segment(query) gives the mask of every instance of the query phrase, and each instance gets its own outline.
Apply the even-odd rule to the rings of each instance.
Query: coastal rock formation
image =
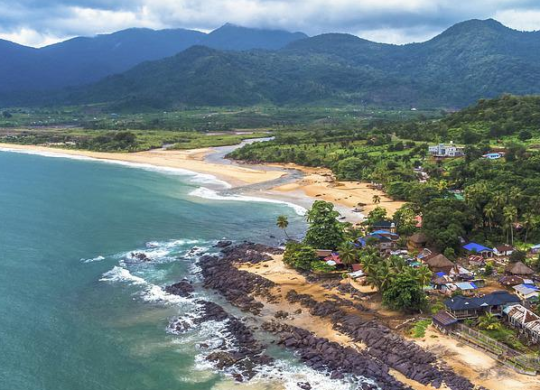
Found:
[[[187,298],[192,297],[192,293],[194,292],[194,288],[192,284],[186,279],[183,280],[173,285],[165,287],[165,291],[170,294],[176,295]]]
[[[347,314],[336,301],[319,302],[306,294],[299,294],[293,290],[286,295],[287,300],[292,303],[298,302],[304,307],[309,309],[311,314],[315,316],[330,318],[336,330],[351,337],[353,341],[364,343],[368,348],[367,353],[403,374],[407,377],[425,385],[429,384],[436,388],[440,388],[443,382],[452,390],[472,390],[474,387],[470,381],[454,373],[451,369],[439,364],[435,355],[426,351],[414,343],[406,340],[394,333],[387,327],[372,320],[368,321],[357,315]]]
[[[411,388],[399,382],[389,374],[389,367],[382,362],[363,351],[358,351],[350,347],[346,347],[326,339],[317,337],[307,330],[274,322],[268,322],[262,325],[265,330],[280,337],[278,344],[296,352],[305,364],[316,370],[329,372],[332,379],[342,379],[348,374],[358,377],[371,378],[382,388],[391,390],[409,389]],[[364,389],[377,388],[364,382],[359,388]],[[301,388],[311,388],[307,386]]]
[[[264,306],[262,303],[256,301],[250,294],[254,296],[261,296],[270,301],[277,299],[270,293],[270,289],[276,286],[273,282],[260,276],[244,271],[238,270],[234,265],[234,263],[244,262],[257,263],[271,259],[267,253],[270,251],[277,252],[272,248],[257,244],[244,243],[238,246],[225,247],[222,251],[223,257],[206,255],[200,258],[199,262],[204,280],[204,287],[219,291],[230,303],[238,307],[242,310],[258,315]]]

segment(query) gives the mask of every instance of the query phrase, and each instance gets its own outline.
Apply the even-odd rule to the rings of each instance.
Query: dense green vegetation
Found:
[[[389,107],[463,107],[481,98],[492,98],[503,93],[530,94],[540,92],[540,32],[526,33],[512,30],[493,20],[480,21],[472,20],[454,26],[430,41],[400,46],[374,43],[347,34],[326,34],[311,38],[297,40],[281,50],[238,52],[216,50],[201,46],[192,47],[172,57],[156,61],[143,63],[124,73],[108,77],[90,86],[42,96],[34,94],[22,98],[39,104],[64,103],[106,103],[117,109],[173,109],[186,105],[210,105],[214,106],[268,104],[334,104],[375,105]],[[17,104],[17,96],[12,95],[3,100],[8,104]]]
[[[340,180],[363,180],[381,183],[389,196],[410,202],[393,217],[401,234],[412,234],[416,229],[415,215],[423,215],[423,230],[429,238],[431,246],[450,255],[460,251],[460,238],[475,240],[490,247],[502,243],[535,243],[540,240],[540,128],[540,97],[519,97],[505,95],[498,99],[481,101],[476,105],[438,120],[395,121],[373,121],[353,130],[323,129],[313,132],[278,132],[274,141],[262,144],[249,145],[232,153],[233,158],[256,161],[292,162],[304,165],[329,167]],[[428,143],[448,142],[455,139],[465,147],[466,157],[436,161],[428,156]],[[481,155],[493,149],[505,152],[504,158],[493,160],[484,159]]]
[[[45,145],[63,148],[108,152],[134,152],[166,147],[170,149],[192,149],[219,146],[235,145],[246,139],[265,137],[266,133],[251,132],[238,134],[233,132],[223,133],[184,132],[162,131],[128,131],[87,130],[75,129],[47,129],[17,130],[0,130],[0,142],[28,145]]]
[[[96,81],[106,76],[123,72],[145,61],[157,60],[174,55],[194,45],[202,45],[222,50],[242,50],[257,49],[276,50],[295,40],[306,38],[305,34],[282,31],[246,28],[228,24],[207,34],[199,31],[180,29],[153,30],[144,28],[133,28],[109,34],[101,34],[94,37],[79,37],[37,49],[20,45],[0,39],[0,92],[35,91],[42,91],[47,89],[81,85]]]

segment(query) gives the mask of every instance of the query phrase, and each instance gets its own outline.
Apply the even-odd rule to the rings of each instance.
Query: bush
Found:
[[[301,243],[293,242],[288,242],[286,245],[286,249],[283,258],[284,263],[289,266],[293,268],[301,270],[308,271],[312,269],[312,263],[317,261],[316,251],[312,247],[305,245]]]
[[[327,273],[335,271],[335,267],[333,266],[328,265],[326,262],[317,260],[318,261],[315,261],[311,262],[311,270],[315,272],[323,273]]]

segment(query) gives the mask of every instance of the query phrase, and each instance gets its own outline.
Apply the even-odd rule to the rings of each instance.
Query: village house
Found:
[[[447,299],[444,303],[446,307],[447,312],[457,319],[462,320],[476,318],[488,312],[501,317],[503,308],[511,304],[516,304],[520,303],[520,298],[506,291],[494,291],[496,292],[479,297],[473,297],[469,298],[462,296],[458,296]]]
[[[428,240],[427,236],[423,233],[416,233],[409,237],[407,246],[410,252],[411,251],[421,251],[426,245]]]
[[[535,344],[539,342],[540,338],[540,317],[528,309],[521,305],[513,305],[505,308],[503,312],[507,320],[510,325],[521,330],[521,334],[525,335],[530,341]]]
[[[524,262],[518,261],[520,262],[512,263],[508,264],[505,269],[505,272],[510,275],[525,276],[525,277],[530,276],[534,274],[534,271],[523,263]]]
[[[504,286],[507,287],[511,287],[524,283],[524,279],[522,277],[514,275],[505,275],[499,279],[499,283]]]
[[[437,273],[443,273],[449,275],[451,271],[455,264],[443,255],[441,253],[436,255],[432,255],[428,257],[423,259],[424,262],[432,272]]]
[[[450,144],[446,145],[442,143],[437,145],[429,146],[428,150],[429,154],[435,157],[460,157],[464,156],[464,148],[456,146],[452,141]]]
[[[397,242],[399,239],[399,235],[386,230],[378,230],[372,233],[371,233],[364,237],[360,238],[359,243],[364,248],[369,245],[372,245],[376,247],[382,252],[391,252],[397,248]]]
[[[527,305],[538,302],[539,293],[539,289],[533,284],[520,284],[518,285],[512,286],[516,294],[521,300],[523,304]]]
[[[471,242],[463,246],[463,249],[470,253],[475,254],[481,255],[485,258],[489,258],[493,257],[493,253],[494,253],[493,249],[484,246],[473,242]]]
[[[512,246],[505,244],[503,245],[501,245],[494,248],[493,249],[494,254],[499,257],[504,256],[510,256],[514,252],[514,248]]]
[[[396,233],[396,227],[395,223],[388,221],[378,221],[373,223],[372,228],[373,232],[380,231],[385,231],[385,233]]]
[[[491,153],[488,153],[483,155],[482,157],[485,159],[492,160],[496,160],[501,158],[505,155],[503,153],[495,152]]]

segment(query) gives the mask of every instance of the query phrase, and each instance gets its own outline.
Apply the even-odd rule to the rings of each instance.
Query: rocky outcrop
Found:
[[[470,381],[456,374],[449,368],[439,363],[435,355],[426,351],[414,343],[406,340],[394,333],[387,327],[372,320],[366,320],[357,315],[348,314],[334,301],[318,302],[308,295],[304,294],[299,294],[293,290],[287,294],[287,299],[292,303],[300,303],[303,307],[308,308],[312,315],[329,318],[333,324],[334,329],[351,337],[352,341],[364,343],[368,348],[367,353],[403,374],[407,377],[425,385],[431,385],[437,389],[444,383],[452,390],[472,390],[474,387]]]
[[[272,258],[267,254],[270,251],[277,252],[277,250],[262,245],[256,244],[245,243],[238,246],[227,247],[222,250],[222,256],[211,256],[207,255],[200,258],[199,262],[204,280],[204,287],[216,290],[222,294],[230,303],[244,311],[259,315],[264,305],[256,301],[252,296],[261,296],[270,301],[275,301],[276,297],[271,294],[270,289],[276,286],[273,282],[267,279],[249,272],[239,270],[233,265],[236,263],[259,263],[263,261],[267,261]]]
[[[309,331],[299,328],[274,322],[263,324],[265,330],[279,337],[279,344],[288,349],[295,351],[304,363],[315,370],[328,372],[333,379],[341,379],[348,375],[367,378],[375,381],[381,388],[390,390],[409,389],[411,388],[399,382],[389,374],[389,366],[363,351],[359,351],[350,347],[345,347],[328,339],[316,337]],[[378,388],[368,383],[362,383],[359,389],[373,389]],[[305,385],[305,388],[311,388]]]
[[[192,284],[186,279],[183,280],[177,283],[166,287],[165,290],[167,293],[187,298],[192,297],[193,291],[194,293],[194,288]]]

